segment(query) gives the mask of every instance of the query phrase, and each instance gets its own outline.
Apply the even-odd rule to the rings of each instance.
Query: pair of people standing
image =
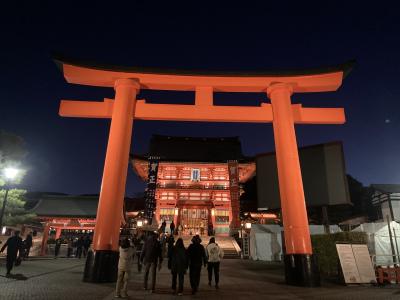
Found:
[[[192,243],[186,251],[182,238],[179,238],[169,254],[169,264],[172,275],[172,288],[176,293],[177,278],[179,282],[178,291],[178,295],[182,295],[184,282],[184,278],[187,268],[189,268],[190,283],[192,290],[192,295],[197,293],[200,281],[201,269],[203,265],[208,267],[208,274],[209,284],[211,287],[212,275],[214,270],[215,285],[218,290],[219,276],[219,269],[220,261],[223,257],[223,251],[215,242],[215,238],[211,238],[209,243],[205,249],[201,243],[201,238],[197,235],[192,238]]]

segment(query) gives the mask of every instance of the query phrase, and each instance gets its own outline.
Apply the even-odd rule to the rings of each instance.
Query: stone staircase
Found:
[[[236,241],[233,237],[217,237],[219,236],[215,237],[216,241],[217,244],[223,249],[224,253],[224,259],[236,259],[240,258],[240,248]],[[192,236],[182,236],[183,242],[184,240],[185,248],[189,246],[191,242]],[[206,247],[209,241],[210,237],[208,236],[201,236],[203,246]]]

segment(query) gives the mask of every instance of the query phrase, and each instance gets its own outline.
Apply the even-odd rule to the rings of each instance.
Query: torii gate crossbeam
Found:
[[[296,93],[334,91],[339,88],[344,76],[351,70],[352,63],[329,68],[299,72],[252,74],[213,74],[173,72],[133,68],[100,67],[58,60],[67,81],[71,83],[105,87],[115,87],[115,99],[106,99],[102,102],[62,100],[59,115],[69,117],[98,118],[111,118],[111,124],[94,236],[94,257],[86,263],[85,280],[99,282],[115,280],[115,273],[122,206],[124,195],[133,120],[203,121],[208,122],[238,122],[273,123],[286,250],[285,257],[286,283],[307,286],[319,285],[319,277],[315,259],[312,252],[294,124],[341,124],[345,122],[344,110],[340,108],[303,108],[300,104],[291,105],[291,94]],[[135,100],[140,89],[195,91],[195,105],[148,104],[143,100]],[[266,92],[272,104],[263,104],[259,107],[239,106],[213,106],[213,92]]]

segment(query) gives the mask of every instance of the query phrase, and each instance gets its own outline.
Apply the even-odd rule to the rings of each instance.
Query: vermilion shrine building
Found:
[[[217,236],[227,236],[239,227],[240,221],[239,215],[240,209],[239,199],[240,195],[240,187],[236,183],[244,183],[255,174],[255,162],[243,155],[238,137],[216,138],[172,137],[155,135],[151,140],[149,154],[130,156],[134,171],[146,182],[148,178],[148,157],[158,157],[159,161],[155,197],[156,206],[155,218],[159,224],[164,220],[169,224],[173,220],[177,227],[180,223],[187,234],[193,233],[206,234],[213,230]]]

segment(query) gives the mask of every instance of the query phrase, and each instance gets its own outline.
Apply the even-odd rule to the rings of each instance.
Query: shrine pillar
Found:
[[[50,227],[47,222],[46,224],[45,222],[44,227],[42,241],[41,245],[41,249],[40,256],[44,256],[46,253],[47,248],[47,244],[49,233]]]
[[[133,79],[117,79],[114,84],[115,94],[112,116],[102,181],[93,240],[93,255],[88,255],[87,261],[85,267],[84,281],[95,282],[112,282],[116,281],[117,273],[119,241],[121,218],[125,193],[125,187],[129,157],[133,123],[133,119],[136,103],[136,96],[139,90],[140,86],[138,81]]]
[[[62,228],[58,227],[56,229],[55,239],[56,239],[60,238],[61,234],[61,232]]]
[[[273,126],[276,154],[281,203],[284,231],[285,249],[285,271],[286,283],[291,284],[305,286],[315,286],[319,285],[319,274],[315,256],[313,256],[303,186],[298,150],[294,126],[294,122],[291,102],[292,88],[289,84],[276,83],[270,86],[267,90],[267,94],[271,101],[273,114]]]

